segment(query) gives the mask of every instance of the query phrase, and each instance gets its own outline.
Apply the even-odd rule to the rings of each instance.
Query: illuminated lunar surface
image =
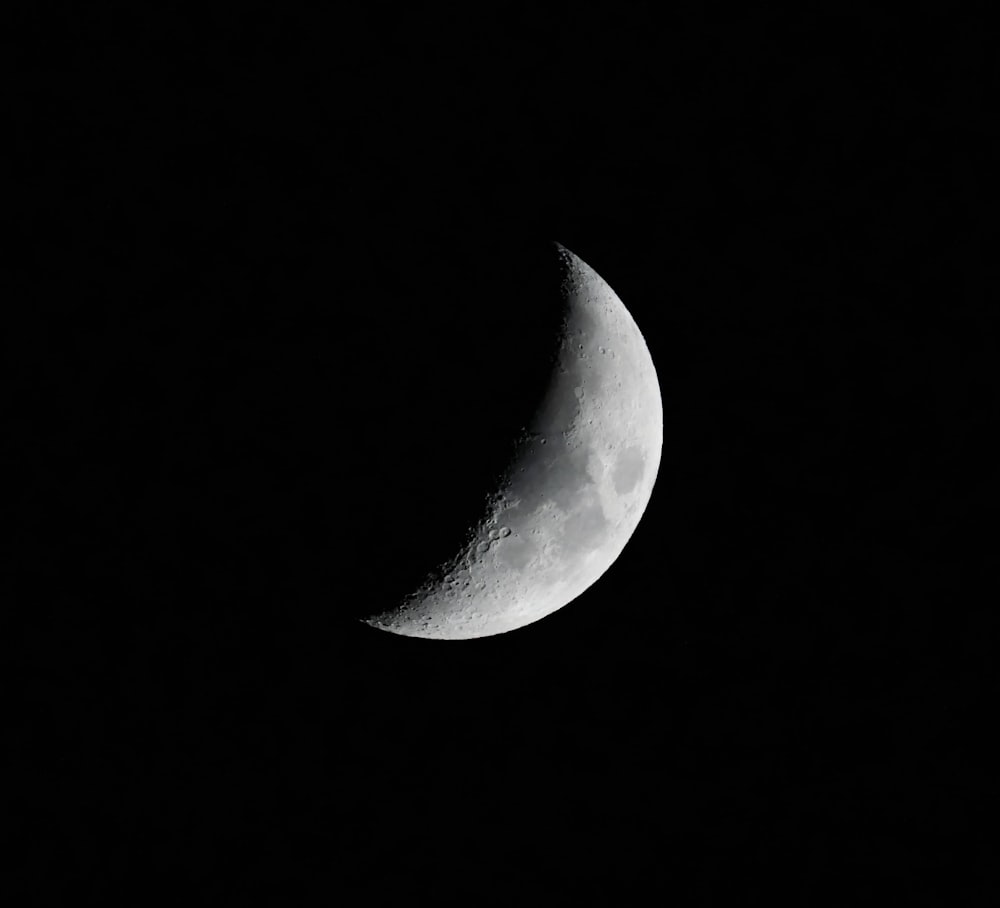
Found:
[[[485,499],[481,518],[457,544],[454,557],[429,572],[424,582],[391,609],[362,619],[372,626],[402,635],[441,639],[467,639],[503,633],[531,624],[566,605],[594,584],[619,556],[638,524],[650,498],[660,461],[662,441],[662,405],[657,377],[647,346],[633,318],[613,291],[593,269],[557,243],[552,250],[563,277],[560,304],[562,311],[558,354],[547,391],[518,441],[510,464]]]

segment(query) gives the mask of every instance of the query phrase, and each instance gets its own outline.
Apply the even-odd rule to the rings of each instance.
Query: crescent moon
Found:
[[[615,293],[593,269],[564,247],[554,243],[557,266],[561,269],[560,330],[554,368],[541,404],[515,444],[513,457],[485,501],[479,521],[470,527],[456,554],[430,572],[420,586],[385,611],[362,618],[367,624],[396,634],[433,639],[467,639],[505,633],[540,620],[581,595],[613,564],[636,529],[650,498],[660,462],[662,443],[662,402],[654,364],[637,324]]]

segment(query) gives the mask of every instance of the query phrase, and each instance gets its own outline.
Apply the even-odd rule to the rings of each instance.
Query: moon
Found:
[[[478,638],[511,631],[539,621],[580,596],[610,568],[634,533],[650,499],[659,466],[662,443],[662,404],[657,376],[647,345],[634,319],[608,284],[576,255],[557,243],[552,245],[553,265],[559,269],[559,335],[551,375],[538,407],[514,442],[511,460],[484,499],[480,518],[457,543],[454,556],[430,570],[421,584],[382,612],[361,617],[368,625],[400,635],[447,640]]]

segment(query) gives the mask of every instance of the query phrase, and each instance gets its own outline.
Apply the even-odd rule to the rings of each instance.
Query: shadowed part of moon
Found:
[[[611,289],[592,269],[563,247],[554,244],[551,255],[555,307],[558,329],[549,382],[514,440],[509,459],[462,539],[454,540],[454,554],[444,559],[400,602],[363,619],[374,626],[404,635],[449,639],[480,637],[516,629],[546,616],[582,593],[610,567],[633,533],[648,502],[659,465],[662,441],[662,408],[655,370],[645,343],[632,317]]]

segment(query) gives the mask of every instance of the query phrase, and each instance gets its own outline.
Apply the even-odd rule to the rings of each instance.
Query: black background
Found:
[[[998,621],[987,581],[997,472],[984,444],[996,415],[987,233],[978,209],[992,159],[982,23],[823,15],[550,12],[511,6],[494,15],[391,13],[323,20],[82,11],[27,29],[13,61],[10,216],[16,228],[4,332],[4,448],[12,456],[3,640],[18,705],[7,715],[9,813],[40,903],[184,893],[186,897],[437,901],[454,894],[468,904],[669,898],[681,904],[835,904],[988,903],[988,838],[971,835],[997,793],[984,748]],[[601,581],[566,609],[516,633],[464,643],[411,640],[370,630],[351,617],[421,567],[494,463],[542,367],[529,289],[533,241],[560,240],[611,283],[641,326],[661,378],[665,447],[652,502],[630,545]]]

